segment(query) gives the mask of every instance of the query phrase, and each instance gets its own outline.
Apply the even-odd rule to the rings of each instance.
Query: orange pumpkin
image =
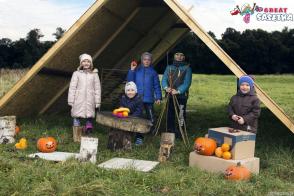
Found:
[[[230,145],[226,143],[225,143],[221,145],[222,151],[225,152],[229,151],[230,149]]]
[[[198,138],[196,138],[194,146],[195,151],[200,154],[203,155],[209,156],[213,155],[217,146],[216,141],[210,138],[200,137]]]
[[[46,152],[44,153],[53,152],[56,150],[57,146],[57,141],[52,137],[43,137],[45,138],[40,138],[37,142],[37,147],[40,152]]]
[[[215,151],[215,155],[220,158],[222,157],[223,153],[223,152],[221,147],[217,147]]]
[[[237,165],[233,165],[228,167],[225,172],[225,178],[229,180],[246,180],[250,179],[251,175],[251,172],[245,167],[243,165],[242,167],[240,162],[238,162]]]
[[[15,126],[15,134],[18,134],[20,131],[20,127],[19,126]]]
[[[222,157],[224,159],[228,160],[232,158],[232,156],[231,152],[226,151],[228,152],[223,152]]]

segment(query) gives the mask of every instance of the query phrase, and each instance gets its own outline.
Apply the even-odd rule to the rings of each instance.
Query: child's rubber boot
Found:
[[[93,130],[93,126],[91,122],[89,121],[86,122],[85,130],[86,134],[88,134],[92,133]]]
[[[76,118],[74,118],[73,121],[73,126],[80,126],[80,120]]]

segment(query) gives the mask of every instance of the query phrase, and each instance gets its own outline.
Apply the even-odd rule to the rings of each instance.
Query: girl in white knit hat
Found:
[[[93,127],[92,121],[95,116],[95,108],[99,108],[101,103],[101,87],[97,69],[94,69],[91,56],[87,54],[83,54],[79,56],[80,64],[77,70],[73,73],[70,84],[69,88],[68,97],[68,104],[72,107],[71,111],[71,115],[73,118],[73,126],[81,126],[80,119],[86,119],[86,125],[84,130],[86,134],[92,131]]]

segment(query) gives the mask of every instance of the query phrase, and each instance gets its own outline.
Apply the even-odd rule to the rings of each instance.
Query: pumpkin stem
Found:
[[[237,162],[237,166],[240,167],[241,166],[241,162]]]

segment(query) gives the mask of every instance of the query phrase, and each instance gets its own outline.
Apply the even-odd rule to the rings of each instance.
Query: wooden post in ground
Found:
[[[73,126],[73,141],[76,142],[81,142],[81,138],[83,129],[83,126]]]
[[[174,133],[169,133],[165,132],[167,133],[162,133],[161,138],[159,153],[158,161],[160,162],[164,162],[167,161],[170,156],[171,150],[171,149],[174,145],[175,135]]]

